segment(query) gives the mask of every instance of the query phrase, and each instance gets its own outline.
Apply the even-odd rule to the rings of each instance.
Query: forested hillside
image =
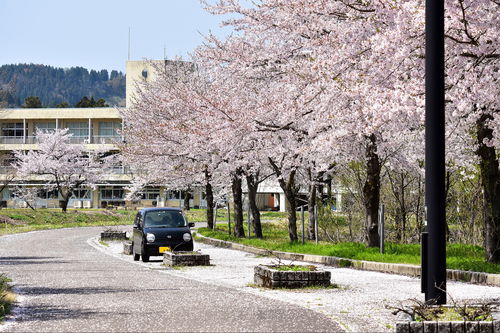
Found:
[[[102,98],[111,106],[123,106],[125,98],[125,75],[121,72],[114,70],[109,73],[105,69],[100,71],[88,70],[82,67],[62,68],[57,68],[50,66],[34,64],[0,65],[0,105],[12,107],[22,107],[27,96],[38,96],[42,102],[43,107],[55,107],[60,104],[73,106],[85,96],[94,97],[96,100]]]

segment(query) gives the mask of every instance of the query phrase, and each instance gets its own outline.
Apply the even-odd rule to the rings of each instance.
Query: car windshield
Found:
[[[145,227],[173,227],[171,228],[180,227],[184,227],[187,225],[185,219],[180,211],[162,210],[147,212],[145,216]]]

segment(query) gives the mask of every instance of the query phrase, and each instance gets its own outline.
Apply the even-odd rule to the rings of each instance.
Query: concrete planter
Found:
[[[133,249],[132,242],[130,241],[124,241],[123,244],[123,253],[127,255],[131,255],[133,253]]]
[[[125,240],[127,239],[126,234],[126,232],[116,231],[103,231],[105,232],[101,232],[100,237],[101,240]]]
[[[331,274],[329,271],[316,270],[310,271],[281,271],[273,268],[273,266],[259,265],[254,268],[254,282],[259,286],[270,288],[301,288],[311,286],[330,286]]]
[[[194,251],[177,251],[173,252],[165,252],[163,258],[163,263],[167,266],[206,266],[210,265],[210,259],[209,255]]]
[[[396,333],[500,333],[500,312],[494,309],[492,313],[493,321],[428,321],[418,322],[409,320],[403,321],[396,322]]]

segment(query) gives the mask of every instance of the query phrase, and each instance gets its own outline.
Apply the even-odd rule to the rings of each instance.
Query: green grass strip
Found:
[[[389,263],[396,263],[420,265],[420,244],[407,244],[385,243],[385,254],[379,253],[379,248],[369,248],[364,243],[346,242],[337,243],[323,242],[316,243],[307,241],[303,246],[300,242],[289,242],[286,225],[278,223],[264,223],[263,226],[264,239],[250,238],[238,238],[228,234],[226,224],[218,224],[216,231],[206,228],[201,228],[197,231],[204,236],[243,244],[263,249],[278,251],[326,256],[332,256],[360,260]],[[491,273],[500,274],[500,264],[487,263],[484,259],[484,249],[478,246],[462,244],[447,244],[447,268],[460,270]]]

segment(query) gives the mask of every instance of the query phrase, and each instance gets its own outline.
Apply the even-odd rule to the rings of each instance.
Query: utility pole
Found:
[[[426,300],[434,300],[439,304],[446,304],[446,243],[445,182],[445,118],[444,37],[444,0],[426,0],[425,18],[426,22],[425,27],[426,44],[425,61],[425,161],[425,200],[427,208],[428,251],[427,256],[427,276],[422,276],[422,279],[427,279],[425,295]]]

